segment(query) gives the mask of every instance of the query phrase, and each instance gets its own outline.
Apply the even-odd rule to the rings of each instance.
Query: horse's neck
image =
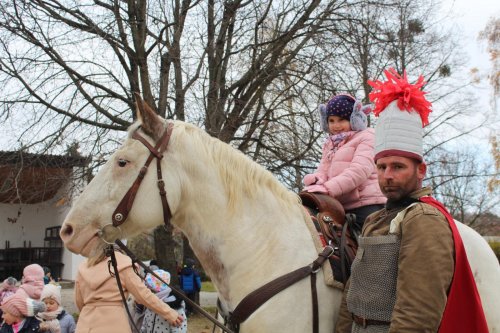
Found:
[[[300,206],[288,207],[279,204],[279,200],[266,193],[261,197],[253,198],[246,198],[244,205],[240,205],[235,213],[228,212],[221,199],[211,201],[209,196],[203,202],[199,202],[196,208],[183,216],[183,230],[186,234],[194,251],[217,286],[223,299],[229,300],[240,299],[254,289],[277,277],[309,263],[315,255],[315,251],[311,236],[308,232]]]
[[[183,155],[171,159],[179,163],[171,163],[167,174],[174,175],[180,180],[182,190],[178,202],[174,202],[174,223],[186,234],[195,253],[207,272],[215,283],[222,298],[226,300],[238,300],[253,290],[271,280],[301,266],[308,264],[315,259],[316,253],[312,239],[304,222],[304,215],[299,203],[288,203],[291,199],[265,171],[241,156],[226,149],[208,137],[201,143],[195,134],[188,139],[178,138],[178,147],[172,147],[172,151],[190,151],[195,158],[187,158]],[[207,157],[206,149],[207,144],[214,148]]]

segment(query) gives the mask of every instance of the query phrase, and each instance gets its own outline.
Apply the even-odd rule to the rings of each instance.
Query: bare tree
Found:
[[[20,142],[25,149],[40,152],[58,152],[67,140],[79,140],[82,152],[94,156],[94,166],[102,165],[134,118],[133,93],[140,92],[147,103],[161,116],[193,122],[205,128],[208,133],[245,151],[278,174],[295,163],[302,156],[290,150],[284,155],[282,149],[288,142],[274,135],[280,126],[286,126],[291,130],[288,137],[293,137],[297,118],[308,114],[299,108],[292,110],[285,108],[299,89],[305,89],[305,75],[315,65],[313,37],[321,33],[327,23],[335,19],[335,13],[340,5],[345,6],[346,2],[298,1],[206,1],[187,0],[171,2],[138,0],[128,2],[105,0],[91,2],[44,0],[16,0],[0,2],[0,86],[3,91],[0,117],[11,124],[18,134],[10,143]],[[315,133],[302,136],[302,154],[316,141]],[[275,93],[276,89],[289,89],[292,93]],[[169,248],[166,253],[173,254],[175,249]],[[295,69],[290,65],[299,59]]]
[[[489,82],[493,90],[492,103],[493,103],[492,107],[496,110],[497,105],[496,100],[500,95],[500,60],[499,56],[500,48],[500,18],[496,17],[492,17],[487,23],[483,31],[481,31],[479,35],[479,39],[487,42],[487,50],[490,56],[492,67],[491,73],[489,73]]]
[[[482,127],[484,133],[488,128],[492,128],[490,140],[493,164],[485,157],[477,153],[476,147],[464,145],[459,149],[450,150],[447,144],[453,140],[464,135],[465,131],[461,128],[451,129],[456,134],[449,136],[438,135],[448,139],[437,142],[435,133],[429,133],[428,137],[433,139],[435,143],[428,149],[426,158],[430,161],[430,172],[428,180],[436,189],[436,194],[446,205],[454,216],[468,224],[474,226],[481,221],[491,217],[493,212],[498,212],[497,208],[499,203],[498,172],[500,163],[498,157],[497,136],[495,129],[498,124],[497,104],[498,92],[498,41],[499,19],[490,19],[484,31],[480,33],[480,39],[488,40],[488,47],[493,65],[492,72],[488,74],[489,82],[493,89],[493,93],[491,97],[491,113],[481,121],[476,124],[476,128]],[[450,103],[450,108],[463,110],[470,113],[472,109],[474,116],[478,114],[476,98],[470,97],[462,99],[470,104],[464,108],[464,101],[457,106]],[[440,133],[450,130],[449,114],[441,114],[440,118],[446,120],[430,131],[438,132],[441,127]],[[473,82],[478,83],[480,74],[477,69],[473,69]],[[455,117],[464,116],[465,112],[456,113]],[[470,128],[465,135],[471,132]]]
[[[134,0],[130,1],[98,0],[87,2],[75,0],[13,0],[0,2],[0,88],[3,92],[0,102],[0,119],[14,130],[7,144],[38,152],[63,152],[67,142],[78,141],[83,154],[93,156],[94,167],[100,166],[117,146],[124,132],[134,119],[134,93],[139,92],[158,114],[167,118],[184,120],[197,124],[213,136],[236,147],[278,176],[291,190],[300,191],[302,175],[313,170],[319,158],[321,136],[316,115],[317,106],[336,92],[346,91],[366,99],[368,93],[367,78],[377,78],[385,67],[390,66],[424,74],[431,85],[448,88],[432,98],[441,109],[429,130],[429,153],[465,132],[458,129],[444,140],[440,138],[443,132],[449,133],[458,112],[469,106],[450,97],[462,87],[452,84],[456,50],[452,36],[437,29],[431,15],[433,2],[425,0],[367,1],[336,1],[304,0],[264,1]],[[176,243],[159,229],[154,238],[167,237],[169,245]],[[175,248],[163,250],[173,255]]]
[[[479,39],[487,41],[487,49],[490,56],[492,67],[491,71],[489,74],[489,82],[492,88],[491,105],[497,118],[498,116],[498,103],[497,101],[500,96],[500,18],[496,18],[492,17],[486,25],[484,30],[480,32]],[[488,185],[490,191],[493,191],[499,187],[500,183],[500,155],[499,136],[498,131],[493,131],[490,137],[491,151],[494,162],[495,175],[489,180]]]
[[[465,148],[452,152],[441,150],[434,151],[431,161],[428,164],[428,173],[425,182],[429,183],[435,189],[434,193],[445,205],[453,216],[469,225],[474,226],[482,216],[493,211],[500,203],[500,195],[498,187],[491,191],[489,190],[487,184],[488,179],[492,176],[491,166],[485,161],[480,160],[474,150]]]
[[[367,102],[370,89],[366,81],[380,76],[383,70],[391,66],[401,73],[406,69],[411,78],[422,73],[428,83],[424,90],[432,92],[428,96],[434,105],[431,124],[425,130],[425,158],[429,165],[431,173],[428,180],[435,188],[437,195],[450,205],[452,211],[464,219],[467,213],[467,222],[472,223],[476,217],[494,207],[495,200],[483,193],[485,179],[492,174],[489,166],[470,159],[457,159],[458,152],[454,142],[494,123],[494,118],[488,110],[477,110],[474,96],[466,91],[472,82],[459,75],[465,64],[456,35],[441,25],[442,17],[435,17],[440,3],[433,1],[418,1],[397,0],[389,2],[361,1],[344,14],[345,20],[338,20],[335,25],[329,28],[327,33],[320,36],[322,53],[331,55],[331,68],[322,68],[320,83],[323,90],[332,94],[344,91],[357,96]],[[463,190],[474,188],[474,193],[466,197]]]

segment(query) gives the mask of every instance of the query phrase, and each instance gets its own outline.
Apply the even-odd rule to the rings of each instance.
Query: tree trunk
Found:
[[[171,283],[174,285],[178,284],[177,263],[180,262],[180,256],[175,253],[180,254],[178,249],[176,250],[177,247],[181,248],[182,246],[181,240],[179,236],[174,235],[172,231],[172,227],[159,226],[154,230],[154,234],[155,250],[156,259],[160,268],[167,270],[171,275]]]

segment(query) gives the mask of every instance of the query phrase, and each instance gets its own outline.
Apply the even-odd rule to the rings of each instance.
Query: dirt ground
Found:
[[[207,319],[203,316],[199,314],[194,314],[188,318],[188,333],[211,333],[213,329],[214,325],[211,321]]]

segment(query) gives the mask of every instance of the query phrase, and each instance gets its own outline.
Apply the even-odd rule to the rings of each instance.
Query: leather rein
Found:
[[[224,331],[231,333],[239,331],[239,326],[264,303],[278,293],[304,278],[310,275],[311,281],[312,307],[313,313],[313,333],[317,333],[319,329],[318,298],[316,284],[316,273],[321,269],[322,265],[333,253],[333,247],[327,246],[312,263],[277,278],[250,293],[239,303],[226,321],[230,328],[223,325],[207,312],[176,289],[168,284],[134,256],[134,255],[118,238],[114,242],[132,259],[133,264],[137,263],[146,271],[153,275],[171,288],[175,295],[181,298],[195,308],[208,319]],[[164,181],[162,177],[161,162],[168,145],[173,129],[173,123],[169,123],[157,143],[153,146],[142,136],[138,133],[137,128],[131,138],[138,140],[149,150],[150,154],[135,180],[118,205],[112,216],[112,226],[118,229],[127,219],[139,188],[153,159],[156,159],[157,183],[162,204],[164,222],[165,226],[169,227],[172,214],[168,204]],[[131,317],[127,307],[117,268],[112,262],[115,254],[111,254],[111,263],[115,269],[114,274],[128,314]]]

